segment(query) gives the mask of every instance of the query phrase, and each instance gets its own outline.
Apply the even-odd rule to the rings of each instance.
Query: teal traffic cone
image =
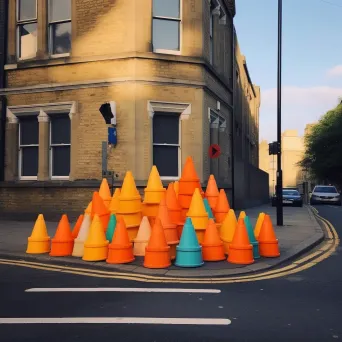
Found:
[[[195,230],[190,217],[189,216],[186,220],[182,233],[179,245],[176,248],[176,258],[175,265],[181,267],[198,267],[204,264],[202,256],[202,248],[199,244]]]
[[[208,214],[208,218],[210,219],[214,219],[214,217],[208,201],[209,200],[205,198],[203,201],[204,203],[205,209]]]
[[[250,220],[248,216],[245,216],[244,220],[248,235],[251,245],[252,243],[253,249],[253,255],[254,259],[256,259],[260,258],[259,249],[259,244],[255,237],[253,228],[251,224]]]
[[[111,244],[112,240],[116,226],[117,222],[116,215],[114,214],[112,214],[109,221],[106,232],[106,238]]]

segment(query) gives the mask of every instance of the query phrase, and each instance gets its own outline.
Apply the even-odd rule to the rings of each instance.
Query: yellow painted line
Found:
[[[317,214],[316,216],[321,219],[325,228],[332,236],[334,242],[328,240],[319,250],[314,252],[303,258],[296,261],[289,265],[276,270],[264,272],[257,274],[245,276],[214,278],[192,278],[170,277],[159,277],[140,274],[114,272],[62,266],[16,260],[0,259],[0,264],[11,265],[57,272],[101,278],[119,279],[155,283],[186,283],[199,284],[222,283],[237,283],[271,279],[281,277],[300,272],[313,266],[329,257],[336,249],[339,243],[338,234],[330,222],[321,217]],[[309,260],[311,261],[301,266],[299,266]]]

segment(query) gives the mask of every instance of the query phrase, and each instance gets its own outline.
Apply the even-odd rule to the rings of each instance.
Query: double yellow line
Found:
[[[226,277],[200,278],[164,277],[152,276],[148,275],[109,271],[97,270],[82,268],[54,265],[42,263],[7,259],[0,259],[0,264],[17,266],[54,272],[60,272],[70,274],[101,278],[127,280],[140,282],[159,283],[176,283],[199,284],[218,284],[239,283],[278,278],[297,273],[310,268],[315,265],[324,260],[334,253],[339,244],[339,237],[333,225],[327,220],[320,216],[315,208],[310,207],[316,217],[322,222],[327,235],[327,238],[317,251],[316,250],[300,259],[295,261],[288,265],[274,270],[244,276]]]

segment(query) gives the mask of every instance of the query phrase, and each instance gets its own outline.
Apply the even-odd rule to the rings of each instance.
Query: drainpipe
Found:
[[[233,209],[235,210],[235,145],[234,141],[235,137],[234,130],[235,132],[235,114],[236,106],[235,108],[236,88],[236,70],[235,49],[235,42],[236,44],[235,37],[236,33],[233,18],[232,19],[233,23],[232,28],[233,26],[232,33],[232,60],[233,68],[232,73],[233,73],[232,77],[233,83],[233,95],[232,97],[233,101],[232,106],[233,106],[231,118],[231,138],[232,158],[232,162],[231,160],[232,166],[232,202],[231,204]]]
[[[7,51],[7,45],[8,23],[8,0],[2,0],[3,4],[3,11],[2,18],[0,18],[0,22],[2,22],[3,26],[0,30],[0,32],[3,32],[4,37],[2,46],[0,48],[3,52],[2,57],[0,57],[0,68],[3,74],[0,80],[0,88],[6,88],[6,80],[4,67],[6,63]],[[1,105],[0,128],[0,181],[4,181],[5,161],[5,136],[6,118],[6,114],[7,100],[4,94],[1,99]]]

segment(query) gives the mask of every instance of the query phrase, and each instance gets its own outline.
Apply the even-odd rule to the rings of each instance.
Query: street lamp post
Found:
[[[283,226],[283,214],[282,191],[282,182],[281,155],[281,93],[282,87],[281,83],[282,69],[282,0],[278,0],[278,49],[277,82],[277,142],[278,146],[277,153],[277,226]]]

